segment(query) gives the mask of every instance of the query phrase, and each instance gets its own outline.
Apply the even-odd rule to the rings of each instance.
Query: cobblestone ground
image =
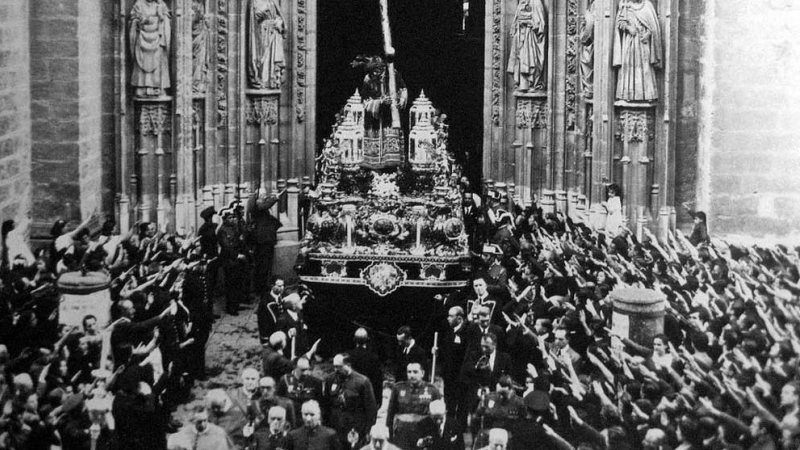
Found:
[[[219,317],[215,322],[207,345],[206,356],[206,367],[207,381],[196,381],[192,391],[192,400],[178,407],[173,415],[174,419],[184,423],[188,420],[191,409],[202,400],[209,390],[217,388],[229,389],[240,385],[239,375],[242,369],[249,366],[261,369],[260,353],[261,349],[258,339],[256,317],[254,312],[256,303],[243,305],[237,316],[228,315],[224,313],[223,301],[220,297],[215,304],[215,312]],[[314,374],[322,379],[331,369],[330,362],[322,362],[315,365]],[[388,402],[388,390],[384,390],[384,397],[379,414],[379,420],[384,419]]]

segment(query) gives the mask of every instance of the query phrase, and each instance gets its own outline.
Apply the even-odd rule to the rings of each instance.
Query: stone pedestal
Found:
[[[59,323],[71,326],[82,326],[82,321],[85,316],[90,314],[96,316],[98,326],[105,327],[110,321],[111,298],[109,288],[110,279],[106,274],[99,272],[90,272],[84,275],[80,272],[68,272],[60,276],[57,282],[58,291],[60,296],[59,313]]]
[[[628,338],[641,345],[650,346],[655,335],[663,333],[666,298],[662,293],[652,290],[631,288],[616,290],[610,293],[613,304],[612,328],[615,333]]]

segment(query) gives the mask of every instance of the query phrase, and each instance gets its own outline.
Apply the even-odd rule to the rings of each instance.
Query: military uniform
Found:
[[[363,375],[354,371],[346,376],[336,374],[332,375],[325,383],[323,390],[330,409],[329,420],[330,424],[337,432],[342,443],[347,443],[347,436],[350,430],[355,430],[359,435],[360,442],[364,440],[371,426],[375,423],[377,412],[377,406],[371,382]]]
[[[316,378],[309,376],[296,377],[293,373],[289,373],[280,378],[277,388],[278,394],[291,400],[294,405],[297,415],[295,423],[302,423],[301,408],[302,404],[309,400],[314,400],[319,401],[322,393],[321,391],[322,387],[320,382]]]
[[[476,413],[481,422],[481,430],[476,439],[481,446],[488,444],[488,430],[495,428],[501,428],[507,430],[511,438],[517,429],[522,424],[526,417],[526,408],[522,398],[511,392],[506,399],[498,393],[491,393],[487,394],[480,403]]]
[[[417,426],[418,422],[428,415],[430,402],[441,398],[441,392],[432,384],[422,381],[416,384],[409,382],[400,382],[393,387],[387,411],[387,425],[392,432],[392,441],[402,449],[416,448],[417,440],[422,437]]]
[[[225,282],[226,311],[231,314],[236,314],[240,303],[245,300],[249,287],[247,280],[247,265],[246,260],[242,257],[244,249],[242,243],[242,235],[238,226],[232,222],[225,222],[220,228],[217,233],[221,249],[220,258],[224,274]]]

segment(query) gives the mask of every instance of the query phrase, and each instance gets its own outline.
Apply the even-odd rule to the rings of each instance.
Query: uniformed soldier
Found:
[[[309,400],[321,400],[321,382],[311,375],[311,365],[309,359],[302,355],[296,362],[296,366],[293,371],[280,378],[278,385],[278,395],[288,398],[293,402],[297,416],[294,423],[301,423],[302,419],[300,413],[302,404]]]
[[[241,231],[236,222],[236,214],[234,209],[227,208],[220,213],[224,221],[217,233],[221,251],[220,255],[225,281],[226,313],[237,316],[240,303],[246,298],[248,290],[247,275],[247,264],[243,246],[243,237]]]
[[[345,354],[339,354],[334,357],[333,362],[335,372],[325,383],[323,391],[330,408],[329,424],[337,431],[340,441],[345,448],[352,448],[353,444],[349,441],[354,440],[357,444],[356,448],[366,443],[366,436],[370,428],[375,422],[377,414],[377,406],[372,385],[368,378],[353,370],[349,355]]]
[[[476,411],[476,416],[480,421],[481,430],[476,439],[479,447],[488,442],[488,431],[493,428],[501,428],[509,431],[512,441],[514,431],[522,424],[526,417],[526,407],[524,401],[514,392],[512,378],[508,375],[503,375],[498,380],[495,392],[486,393]]]
[[[416,448],[417,441],[421,438],[417,425],[428,413],[430,403],[441,398],[441,394],[438,388],[432,384],[425,382],[423,378],[425,373],[420,362],[410,362],[407,366],[407,381],[397,383],[392,389],[387,414],[387,425],[392,432],[392,442],[399,447],[405,449]]]

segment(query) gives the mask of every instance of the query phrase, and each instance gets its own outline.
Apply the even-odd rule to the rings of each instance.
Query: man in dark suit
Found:
[[[487,306],[481,306],[476,308],[477,314],[476,321],[466,326],[463,336],[466,341],[466,352],[476,351],[480,345],[481,338],[490,333],[496,335],[498,345],[504,341],[504,331],[501,327],[490,322],[491,318],[491,309]]]
[[[419,346],[415,339],[409,326],[401,326],[397,332],[397,339],[398,345],[396,349],[394,361],[394,367],[395,381],[405,381],[407,377],[406,370],[408,363],[413,362],[421,363],[423,369],[426,370],[428,366],[428,354],[426,350]]]
[[[283,300],[282,295],[284,291],[285,281],[281,276],[275,276],[269,293],[259,298],[256,310],[256,314],[260,341],[262,345],[267,344],[270,336],[276,329],[277,318],[283,313]]]
[[[268,426],[254,433],[252,440],[254,444],[250,447],[256,450],[272,450],[287,449],[289,437],[286,428],[286,420],[287,412],[282,406],[273,406],[268,410],[266,418]]]
[[[417,443],[417,447],[426,450],[461,450],[465,448],[462,429],[458,422],[448,419],[445,402],[439,400],[435,400],[429,404],[430,415],[422,419],[418,424],[419,435],[423,437]]]
[[[221,211],[220,214],[223,219],[223,224],[218,228],[217,235],[220,247],[220,257],[225,280],[226,312],[231,315],[237,315],[239,306],[246,298],[248,290],[247,273],[246,269],[247,265],[242,232],[238,225],[235,209],[228,208]]]
[[[253,253],[253,288],[257,296],[263,296],[267,291],[267,282],[271,273],[274,254],[274,248],[277,242],[277,231],[282,225],[280,221],[271,214],[270,209],[286,191],[268,196],[265,189],[262,188],[248,200],[247,217],[249,245]]]
[[[463,193],[462,207],[463,217],[468,239],[470,249],[475,250],[477,249],[479,237],[479,229],[483,214],[479,207],[475,205],[474,194],[467,192]]]
[[[355,347],[347,352],[349,354],[353,369],[357,372],[366,376],[371,382],[376,399],[382,398],[383,382],[383,377],[380,360],[376,352],[368,347],[369,337],[367,330],[363,328],[358,328],[355,333],[354,338]]]
[[[275,379],[279,379],[284,375],[291,372],[293,368],[292,362],[284,356],[283,351],[286,346],[286,336],[284,332],[277,331],[270,336],[268,345],[263,347],[262,360],[262,372],[265,376],[269,376]]]
[[[304,305],[305,299],[296,293],[292,293],[283,298],[285,310],[278,318],[276,324],[277,330],[285,333],[288,338],[287,346],[292,358],[306,352],[310,349],[310,344],[308,334],[308,327],[305,322],[302,310]]]
[[[460,370],[465,358],[467,346],[466,330],[467,326],[463,309],[458,306],[450,308],[447,316],[448,328],[441,341],[442,359],[442,375],[445,387],[444,391],[445,401],[449,408],[450,415],[455,418],[458,424],[465,426],[468,413],[466,399],[467,392],[466,385],[460,381]]]
[[[475,410],[479,400],[479,391],[494,391],[498,381],[502,375],[511,374],[512,370],[511,358],[508,354],[497,351],[497,336],[490,333],[481,337],[480,350],[469,353],[462,366],[460,376],[463,383],[467,384],[468,394],[470,398],[470,411]]]
[[[341,450],[342,447],[336,433],[333,429],[325,427],[321,425],[321,411],[318,403],[314,400],[309,400],[302,405],[302,413],[304,425],[294,430],[289,433],[289,444],[288,448],[294,450]]]

